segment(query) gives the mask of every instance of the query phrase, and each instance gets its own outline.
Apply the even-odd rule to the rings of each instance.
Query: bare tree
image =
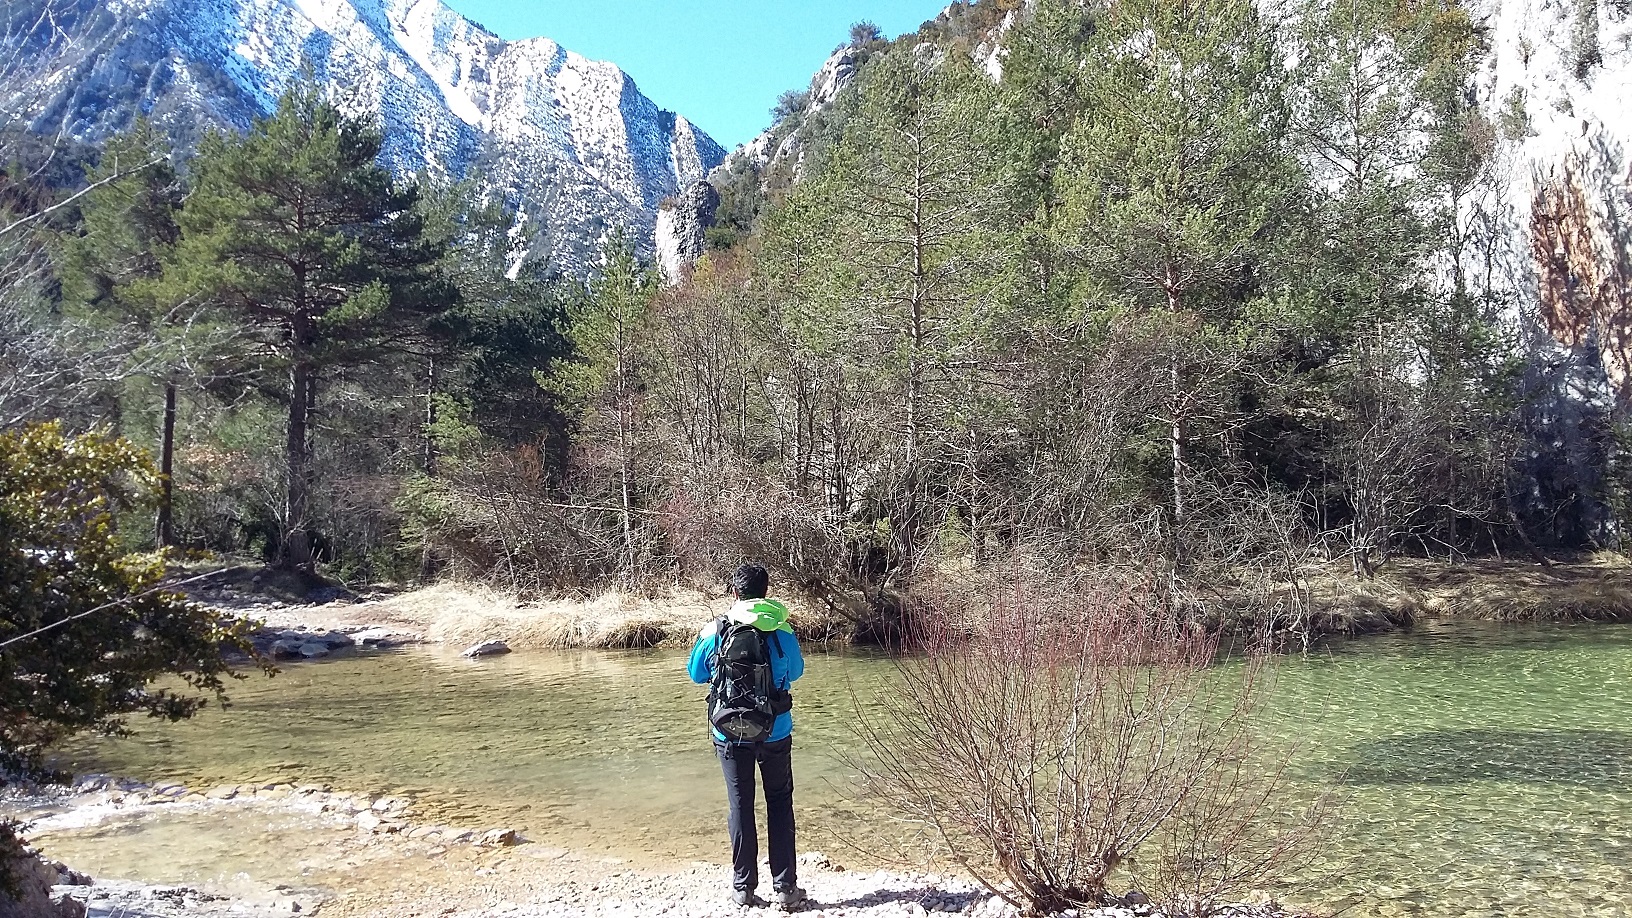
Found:
[[[88,347],[58,321],[49,307],[48,294],[53,279],[46,251],[33,234],[40,220],[65,203],[43,198],[33,186],[49,170],[58,151],[53,142],[30,143],[26,110],[15,102],[15,93],[43,76],[54,57],[72,50],[76,40],[71,33],[69,4],[63,0],[41,0],[37,2],[9,4],[0,12],[0,427],[14,426],[32,418],[59,416],[67,412],[70,391],[82,380],[111,377],[114,361]]]

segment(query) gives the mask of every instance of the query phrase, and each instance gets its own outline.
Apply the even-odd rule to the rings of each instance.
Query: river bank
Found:
[[[674,918],[779,915],[769,907],[739,907],[725,901],[730,879],[726,867],[709,863],[657,866],[538,844],[510,829],[473,830],[416,821],[416,802],[402,797],[375,798],[308,785],[257,783],[193,789],[170,782],[152,784],[90,775],[69,788],[8,795],[2,802],[34,820],[48,856],[54,839],[96,828],[116,834],[141,823],[237,818],[247,830],[266,822],[279,826],[292,819],[331,855],[332,869],[308,871],[309,883],[255,884],[256,878],[241,871],[225,889],[72,878],[56,892],[86,905],[86,918],[285,918],[294,914],[333,918],[565,918],[664,915]],[[852,870],[819,852],[800,856],[801,883],[812,899],[801,912],[816,918],[919,918],[932,914],[1014,918],[1018,910],[963,878],[922,871]],[[1128,901],[1064,913],[1065,918],[1160,918],[1162,912],[1133,893]],[[1295,914],[1268,900],[1234,907],[1223,914],[1237,918],[1290,918]]]
[[[447,582],[409,590],[385,589],[356,593],[327,586],[308,591],[289,579],[267,572],[242,575],[193,590],[198,600],[264,624],[263,645],[279,639],[299,643],[301,634],[348,634],[357,642],[381,647],[424,642],[460,647],[497,639],[513,649],[627,649],[687,646],[699,629],[727,607],[726,597],[679,586],[648,594],[609,591],[587,599],[550,599],[473,584]],[[1478,559],[1456,563],[1408,558],[1393,560],[1372,578],[1360,579],[1336,564],[1309,571],[1303,581],[1306,627],[1312,636],[1350,636],[1399,630],[1425,620],[1470,620],[1516,622],[1569,621],[1632,621],[1632,563],[1619,554],[1603,553],[1544,564],[1529,561]],[[855,621],[838,608],[796,594],[788,599],[793,627],[804,641],[849,643],[855,636]]]

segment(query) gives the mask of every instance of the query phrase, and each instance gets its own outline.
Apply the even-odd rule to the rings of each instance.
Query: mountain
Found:
[[[284,90],[307,74],[324,84],[344,111],[377,116],[386,137],[381,159],[396,172],[458,178],[473,174],[520,211],[518,221],[534,234],[529,258],[550,258],[553,267],[580,276],[592,269],[603,241],[620,227],[647,248],[659,203],[699,179],[723,159],[726,151],[685,118],[658,107],[614,64],[587,59],[546,38],[507,42],[435,0],[10,0],[14,22],[50,7],[61,32],[24,51],[40,56],[39,64],[0,86],[0,106],[23,116],[34,131],[93,143],[126,127],[138,113],[147,114],[184,147],[214,125],[246,130],[253,118],[269,113]]]

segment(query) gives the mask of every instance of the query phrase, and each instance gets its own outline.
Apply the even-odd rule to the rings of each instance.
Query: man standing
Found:
[[[804,664],[798,641],[787,622],[788,612],[784,604],[767,598],[769,573],[757,563],[741,565],[730,578],[734,604],[727,616],[704,627],[691,652],[688,669],[693,682],[714,685],[710,698],[711,730],[727,788],[733,869],[733,901],[740,905],[764,905],[755,892],[758,881],[758,839],[754,808],[756,762],[765,787],[769,860],[773,883],[772,902],[790,910],[804,903],[805,891],[797,886],[791,755],[792,727],[790,685],[803,674]],[[763,669],[757,706],[752,688],[755,668]],[[730,667],[739,688],[726,687],[722,667]],[[734,691],[730,712],[720,695]],[[756,715],[763,717],[763,725],[754,729]],[[722,733],[722,726],[731,730],[735,738]],[[754,739],[742,739],[758,732],[765,735]]]

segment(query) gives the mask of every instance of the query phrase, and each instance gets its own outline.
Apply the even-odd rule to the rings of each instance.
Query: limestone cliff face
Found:
[[[820,114],[829,110],[842,91],[853,82],[859,70],[861,51],[845,46],[834,52],[812,78],[803,106],[727,156],[710,177],[735,170],[745,170],[761,177],[785,168],[795,182],[801,176],[809,129]]]
[[[1629,226],[1624,217],[1630,204],[1625,189],[1594,187],[1571,158],[1551,174],[1538,177],[1530,205],[1530,245],[1536,273],[1538,314],[1554,341],[1566,348],[1596,356],[1611,396],[1618,405],[1626,404],[1632,383],[1632,265],[1627,248]]]
[[[845,46],[832,53],[812,79],[799,106],[748,143],[731,152],[709,172],[706,181],[691,186],[673,207],[660,210],[654,230],[654,246],[666,283],[677,284],[704,251],[703,235],[712,223],[720,201],[719,190],[768,200],[772,186],[785,187],[803,179],[808,149],[843,91],[854,81],[868,52]]]
[[[721,200],[719,194],[708,181],[696,181],[675,199],[660,206],[655,227],[655,248],[659,266],[666,284],[671,285],[680,283],[705,250],[707,229],[712,225]]]
[[[1468,8],[1489,43],[1476,83],[1478,106],[1500,129],[1491,193],[1463,205],[1463,227],[1475,244],[1463,254],[1466,274],[1496,302],[1504,303],[1511,326],[1521,337],[1528,356],[1522,412],[1532,440],[1520,461],[1527,492],[1514,495],[1520,507],[1568,508],[1567,513],[1539,512],[1531,523],[1563,542],[1622,543],[1609,502],[1613,485],[1603,477],[1616,450],[1613,428],[1632,408],[1632,121],[1632,4],[1619,0],[1476,0]]]
[[[1632,393],[1632,304],[1628,291],[1632,229],[1632,157],[1632,6],[1622,0],[1477,0],[1469,9],[1490,40],[1477,83],[1479,105],[1504,131],[1497,158],[1497,194],[1468,206],[1470,225],[1490,231],[1488,285],[1512,298],[1519,318],[1533,318],[1547,336],[1534,342],[1539,350],[1557,350],[1552,360],[1584,364],[1580,369],[1601,378],[1600,397],[1624,407]]]

